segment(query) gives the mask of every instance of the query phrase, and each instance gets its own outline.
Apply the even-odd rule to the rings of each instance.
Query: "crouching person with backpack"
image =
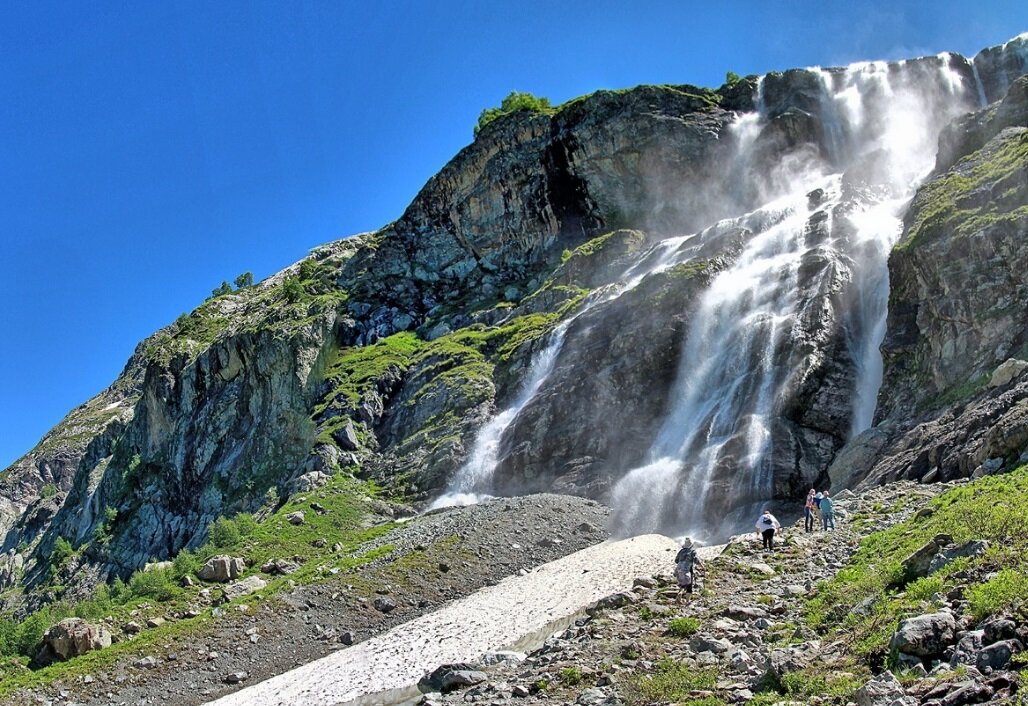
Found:
[[[675,578],[680,588],[679,601],[683,592],[692,594],[696,579],[696,569],[702,569],[702,562],[696,552],[694,544],[690,538],[686,538],[675,558]]]
[[[756,522],[756,533],[762,540],[762,548],[768,551],[773,551],[774,547],[774,539],[775,535],[781,532],[781,526],[779,522],[771,513],[769,509],[765,509]]]

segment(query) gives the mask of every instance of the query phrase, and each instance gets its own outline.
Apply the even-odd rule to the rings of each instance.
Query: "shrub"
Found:
[[[673,618],[669,623],[669,632],[676,637],[688,637],[698,632],[701,624],[699,620],[695,618],[685,617]]]
[[[940,592],[944,589],[942,577],[938,576],[921,577],[907,586],[907,598],[914,601],[929,601],[933,595]]]
[[[978,620],[1028,600],[1028,577],[1022,571],[1011,569],[1002,569],[988,581],[970,588],[966,594],[972,613]]]
[[[286,277],[283,282],[283,292],[287,300],[291,303],[296,303],[305,297],[306,293],[302,284],[298,277]]]
[[[172,572],[166,569],[160,569],[149,571],[138,571],[133,574],[129,582],[129,588],[133,597],[148,598],[162,602],[174,599],[181,593],[181,589],[173,582]]]
[[[212,297],[218,297],[223,295],[232,293],[232,288],[227,281],[223,281],[220,286],[212,290]]]
[[[253,285],[253,274],[250,272],[245,272],[235,277],[234,284],[237,289],[243,289]]]
[[[231,547],[239,543],[242,536],[237,525],[233,520],[220,516],[209,526],[209,540],[213,546],[223,549]]]
[[[559,674],[560,680],[565,684],[569,686],[574,686],[580,684],[583,678],[583,674],[580,668],[575,666],[570,666],[560,669]]]
[[[544,97],[538,97],[530,93],[524,92],[512,91],[501,103],[500,107],[488,108],[483,110],[473,131],[476,136],[488,124],[498,118],[522,110],[528,110],[534,112],[549,112],[553,109],[549,100]]]
[[[175,579],[179,580],[185,576],[194,574],[199,570],[201,563],[199,559],[194,553],[187,549],[183,549],[178,553],[173,561],[172,570],[172,574]]]
[[[56,576],[59,571],[65,566],[68,561],[75,553],[71,543],[63,537],[58,537],[51,552],[49,559],[49,568],[51,577]]]
[[[56,495],[58,490],[56,485],[52,483],[48,483],[41,488],[40,493],[40,497],[44,498],[48,498],[52,497]]]
[[[742,80],[740,75],[732,71],[728,71],[726,74],[725,83],[728,86],[733,86]]]

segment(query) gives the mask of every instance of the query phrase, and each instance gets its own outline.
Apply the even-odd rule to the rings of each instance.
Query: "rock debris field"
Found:
[[[294,706],[343,703],[382,704],[396,703],[418,693],[414,686],[423,675],[443,663],[480,661],[483,653],[510,648],[545,631],[552,632],[560,621],[568,619],[596,600],[631,587],[632,576],[660,571],[670,563],[678,546],[672,539],[658,535],[647,535],[590,547],[538,568],[525,575],[514,576],[445,607],[397,627],[380,636],[213,702],[211,706]],[[390,691],[394,692],[378,698],[359,698]]]

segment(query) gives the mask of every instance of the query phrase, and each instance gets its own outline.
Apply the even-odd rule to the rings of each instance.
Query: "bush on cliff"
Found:
[[[522,110],[527,110],[532,112],[547,113],[552,112],[553,108],[547,98],[539,97],[527,92],[512,91],[501,103],[500,107],[487,108],[482,111],[474,130],[476,136],[488,124],[498,118]]]

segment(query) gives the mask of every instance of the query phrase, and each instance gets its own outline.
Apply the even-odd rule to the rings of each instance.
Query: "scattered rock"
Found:
[[[225,675],[223,678],[223,682],[227,684],[237,684],[241,683],[247,679],[249,675],[246,671],[236,671]]]
[[[374,608],[380,612],[387,614],[395,610],[397,606],[393,600],[383,596],[375,598],[372,604]]]
[[[902,685],[891,672],[885,671],[867,682],[853,694],[852,699],[859,706],[913,706],[918,702],[914,699],[906,696]]]
[[[260,590],[267,586],[267,582],[262,579],[258,576],[254,575],[240,581],[225,586],[223,590],[222,602],[229,602],[238,598]]]
[[[295,525],[300,525],[304,524],[305,520],[305,515],[303,511],[299,510],[288,514],[285,518],[290,524]]]
[[[956,623],[953,615],[946,611],[923,615],[901,621],[890,643],[890,648],[899,652],[925,658],[940,656],[947,646],[955,642]]]
[[[39,662],[45,663],[55,660],[65,660],[108,647],[112,644],[112,636],[106,627],[88,622],[80,618],[67,618],[48,629],[43,638],[44,645]]]
[[[157,665],[157,661],[155,657],[151,656],[146,656],[138,660],[133,663],[133,666],[140,669],[154,669]]]
[[[484,682],[487,678],[485,673],[477,670],[471,665],[464,663],[442,665],[423,677],[418,683],[418,689],[423,693],[438,692],[445,694],[455,690]]]
[[[989,382],[989,388],[1000,387],[1006,385],[1019,376],[1028,368],[1028,361],[1011,358],[999,365],[994,371]]]
[[[271,575],[287,575],[293,573],[299,569],[298,565],[291,561],[283,559],[272,559],[261,566],[261,571]]]
[[[222,583],[238,578],[245,569],[245,561],[241,558],[236,558],[225,555],[219,555],[211,558],[197,571],[197,576],[204,581]]]

